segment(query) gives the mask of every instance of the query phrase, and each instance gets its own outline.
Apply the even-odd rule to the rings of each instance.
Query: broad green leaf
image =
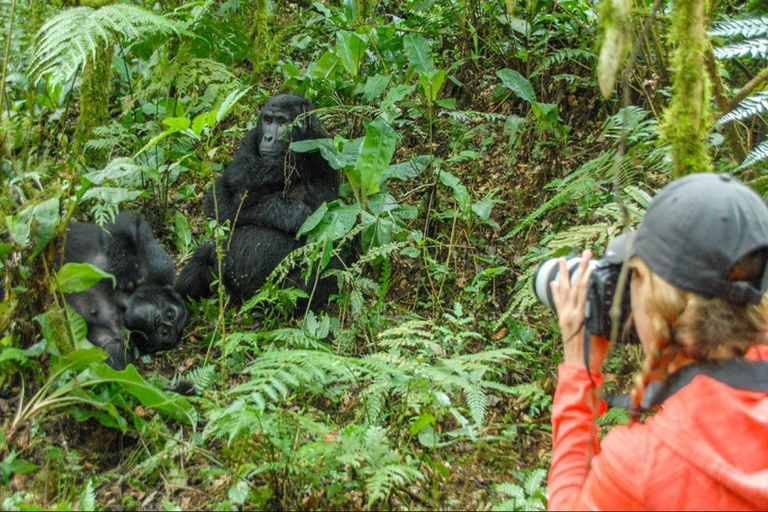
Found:
[[[40,203],[28,205],[16,214],[5,218],[10,236],[19,245],[24,246],[29,243],[33,226],[37,226],[34,242],[36,247],[30,258],[37,256],[51,239],[60,220],[59,209],[59,197],[54,197]]]
[[[116,205],[125,202],[133,201],[142,195],[142,191],[130,190],[119,187],[97,187],[88,190],[83,197],[84,200],[89,199],[96,199],[100,201]]]
[[[381,105],[384,110],[393,106],[394,106],[401,101],[415,90],[416,86],[410,85],[398,85],[389,91],[387,95],[383,101]]]
[[[123,157],[112,159],[103,169],[88,173],[82,176],[95,185],[101,185],[107,180],[117,180],[121,178],[139,174],[142,168],[134,163],[131,158]]]
[[[188,134],[196,134],[192,131],[186,131],[192,126],[192,121],[186,117],[171,117],[163,119],[162,123],[170,127],[169,129],[164,131],[153,138],[134,155],[132,159],[137,160],[138,156],[145,152],[148,149],[155,146],[165,138],[173,134],[184,131]]]
[[[366,102],[370,102],[379,97],[384,91],[389,84],[390,80],[388,76],[378,75],[370,76],[366,81],[362,98]]]
[[[105,379],[120,385],[123,389],[141,402],[144,406],[153,408],[176,420],[190,424],[196,424],[197,416],[194,408],[183,396],[164,392],[144,380],[138,373],[133,365],[128,365],[124,371],[117,371],[104,364],[90,367],[89,371],[92,378]]]
[[[408,33],[403,39],[404,50],[409,61],[414,67],[418,74],[428,74],[434,70],[434,62],[431,53],[430,45],[424,37],[418,34]]]
[[[242,505],[248,497],[250,489],[248,482],[242,480],[238,480],[235,484],[230,487],[228,494],[229,499],[236,505]]]
[[[180,252],[187,253],[192,243],[191,229],[187,217],[179,211],[174,212],[175,242],[177,248]]]
[[[240,100],[244,96],[250,91],[252,87],[249,87],[242,90],[238,90],[232,91],[222,103],[217,111],[215,119],[217,123],[221,121],[234,107]]]
[[[192,122],[191,128],[195,135],[200,136],[206,126],[210,126],[209,121],[210,116],[211,112],[204,112],[204,113],[197,115]]]
[[[309,73],[312,78],[329,79],[333,78],[340,67],[343,67],[339,57],[329,51],[328,51],[319,58],[310,69]]]
[[[379,186],[381,179],[389,164],[394,153],[397,139],[396,132],[379,116],[372,122],[368,124],[362,148],[358,158],[353,169],[347,172],[353,189],[357,189],[360,198],[365,198],[379,191]]]
[[[502,69],[497,72],[497,76],[501,79],[502,83],[514,93],[518,97],[532,104],[536,103],[536,98],[534,90],[530,82],[518,72],[510,69]]]
[[[444,169],[440,174],[440,182],[451,189],[460,209],[463,213],[467,213],[470,207],[470,197],[467,188],[463,185],[459,179]]]
[[[52,238],[56,228],[60,220],[59,209],[59,197],[54,197],[35,206],[34,217],[38,224],[35,240],[35,248],[30,258],[36,257],[47,245]]]
[[[328,210],[328,207],[326,203],[323,203],[317,210],[306,219],[300,228],[296,236],[298,237],[302,236],[311,231],[321,222],[325,214]]]
[[[13,347],[7,347],[0,352],[0,363],[7,361],[16,361],[20,363],[24,363],[29,359],[23,350]]]
[[[399,164],[389,166],[382,177],[382,183],[389,179],[397,179],[406,181],[418,177],[429,165],[432,159],[431,155],[420,155],[422,156],[415,157]]]
[[[68,314],[71,329],[74,336],[76,348],[90,348],[94,346],[87,339],[87,334],[88,330],[87,325],[83,317],[67,304],[66,306]]]
[[[63,293],[77,293],[88,289],[98,283],[101,279],[108,278],[112,280],[114,286],[116,282],[114,276],[89,263],[67,263],[58,271],[57,276],[58,283]]]
[[[170,117],[162,120],[162,123],[176,131],[182,131],[188,129],[191,125],[191,120],[186,117]]]
[[[299,141],[291,143],[291,150],[301,153],[311,152],[318,150],[333,169],[340,170],[354,162],[353,158],[337,150],[331,139],[314,139],[312,140]]]
[[[12,252],[14,247],[13,244],[7,243],[0,243],[0,257],[3,257],[7,255]]]
[[[78,371],[96,363],[102,363],[107,356],[106,352],[100,348],[95,347],[86,349],[78,349],[69,353],[52,357],[52,361],[50,375],[59,374],[70,370]],[[35,319],[40,321],[39,317],[43,317],[43,315],[39,315]]]
[[[434,103],[436,100],[440,89],[446,78],[446,74],[444,70],[440,69],[429,73],[419,75],[419,82],[429,103]]]
[[[357,76],[360,63],[367,47],[367,41],[362,40],[357,34],[343,31],[336,34],[336,41],[335,52],[345,69],[352,78]]]
[[[492,211],[495,205],[503,202],[493,198],[489,196],[473,204],[471,208],[474,213],[487,224],[497,229],[501,229],[498,223],[491,218]]]

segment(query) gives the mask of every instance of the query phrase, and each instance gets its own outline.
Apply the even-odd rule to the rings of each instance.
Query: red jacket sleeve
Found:
[[[549,499],[548,506],[550,510],[578,510],[592,507],[583,503],[582,490],[589,472],[589,460],[600,451],[597,439],[597,427],[593,421],[597,414],[605,411],[605,402],[598,404],[597,391],[590,380],[586,368],[574,365],[562,364],[559,368],[558,384],[554,398],[552,415],[553,451],[548,481]],[[592,371],[592,378],[597,386],[601,388],[603,381],[603,374]]]
[[[614,429],[610,436],[612,442],[602,454],[597,439],[598,429],[593,420],[606,411],[607,405],[603,400],[598,403],[596,390],[584,367],[564,364],[559,367],[559,380],[553,403],[552,423],[553,427],[553,452],[548,482],[549,492],[549,510],[634,510],[643,508],[642,494],[644,477],[641,468],[636,467],[638,454],[652,452],[646,447],[645,436],[637,436],[643,432],[632,431],[626,427]],[[603,374],[592,371],[592,378],[599,389],[603,382]]]

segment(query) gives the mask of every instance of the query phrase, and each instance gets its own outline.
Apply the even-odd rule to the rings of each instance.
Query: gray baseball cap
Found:
[[[622,262],[627,251],[633,256],[637,255],[656,274],[672,285],[708,298],[722,298],[735,303],[758,304],[768,288],[768,266],[763,267],[761,277],[752,281],[735,281],[729,278],[735,264],[747,255],[762,249],[768,249],[768,207],[758,194],[730,175],[702,173],[689,175],[669,183],[653,198],[638,229],[634,232],[621,235],[610,243],[604,257],[611,262]]]

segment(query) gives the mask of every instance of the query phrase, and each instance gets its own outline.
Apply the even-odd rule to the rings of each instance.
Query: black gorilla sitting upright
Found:
[[[102,228],[93,224],[73,223],[69,226],[64,251],[63,263],[90,263],[114,275],[117,283],[113,290],[111,282],[103,281],[88,290],[66,296],[68,303],[85,319],[88,326],[88,340],[107,351],[110,357],[109,364],[116,369],[122,369],[133,360],[133,346],[143,355],[173,348],[178,344],[188,314],[182,298],[172,289],[175,276],[173,261],[158,243],[147,223],[142,219],[124,210],[110,223]],[[124,330],[130,331],[129,344],[125,343]]]
[[[270,99],[261,112],[257,126],[245,136],[230,164],[205,197],[206,215],[221,222],[230,221],[233,230],[230,246],[224,258],[222,272],[226,289],[235,302],[239,303],[253,295],[264,283],[267,277],[286,255],[304,243],[295,237],[301,225],[321,204],[338,198],[340,176],[319,153],[294,153],[289,150],[290,142],[328,137],[310,112],[313,108],[309,101],[300,95],[284,94]],[[217,260],[213,244],[202,244],[194,253],[192,259],[181,271],[175,284],[178,292],[195,300],[210,295]],[[313,306],[323,306],[336,288],[330,279],[320,280],[313,296]],[[289,284],[311,292],[312,286],[303,284],[300,269],[294,269],[288,278]]]

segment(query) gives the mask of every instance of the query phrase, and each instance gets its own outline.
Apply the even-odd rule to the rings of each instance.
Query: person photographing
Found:
[[[593,261],[588,250],[577,260],[550,260],[549,272],[535,278],[538,296],[555,307],[564,343],[564,358],[553,403],[553,455],[548,479],[550,510],[660,510],[768,510],[768,302],[768,208],[758,194],[735,179],[727,175],[697,174],[678,179],[665,186],[652,201],[638,229],[611,241],[604,260]],[[658,412],[642,421],[614,428],[598,443],[594,421],[608,406],[598,395],[604,379],[600,370],[608,349],[606,310],[623,260],[628,260],[630,273],[625,312],[631,319],[646,356],[628,404],[634,413],[660,406]]]

